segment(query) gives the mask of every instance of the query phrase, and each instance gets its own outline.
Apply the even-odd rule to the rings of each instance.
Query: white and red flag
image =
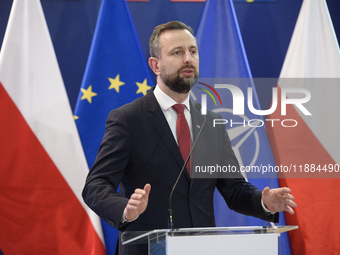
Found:
[[[99,219],[86,207],[81,198],[81,192],[88,172],[88,168],[61,75],[40,2],[39,0],[14,0],[6,32],[0,54],[0,211],[0,253],[13,254],[105,254],[105,248],[103,243]]]
[[[272,123],[268,122],[267,127],[268,136],[271,144],[277,165],[281,165],[289,167],[297,172],[284,174],[280,181],[280,185],[290,187],[298,205],[295,216],[286,214],[287,225],[298,225],[300,229],[289,232],[293,254],[299,255],[308,254],[337,254],[340,250],[340,222],[338,216],[340,205],[339,201],[340,193],[340,173],[339,169],[340,159],[340,82],[340,50],[325,0],[304,0],[300,12],[283,66],[278,84],[279,89],[286,88],[290,89],[294,87],[300,90],[305,89],[310,92],[311,97],[301,108],[291,105],[287,105],[287,115],[283,115],[278,110],[266,119],[286,119],[295,120],[297,124],[295,127],[285,127],[279,124],[272,127]],[[309,111],[311,116],[301,111],[303,107]]]

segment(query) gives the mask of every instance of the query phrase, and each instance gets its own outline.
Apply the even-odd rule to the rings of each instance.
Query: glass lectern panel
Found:
[[[152,240],[160,240],[166,236],[181,236],[208,235],[227,235],[250,234],[254,234],[261,233],[259,234],[272,233],[281,233],[289,231],[298,228],[298,226],[274,226],[276,227],[268,226],[249,226],[245,227],[223,227],[201,228],[184,228],[172,230],[168,229],[163,229],[148,231],[127,231],[122,234],[122,245],[131,244],[145,244]]]

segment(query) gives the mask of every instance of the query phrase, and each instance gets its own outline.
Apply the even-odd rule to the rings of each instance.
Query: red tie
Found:
[[[181,104],[176,104],[172,106],[175,111],[177,112],[178,116],[176,125],[177,135],[178,145],[182,155],[184,162],[185,162],[190,152],[191,143],[191,139],[189,126],[185,117],[184,111],[185,107],[185,105]],[[186,167],[190,176],[190,160],[189,160]]]

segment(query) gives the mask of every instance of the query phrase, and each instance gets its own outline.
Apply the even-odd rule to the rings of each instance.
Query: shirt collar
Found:
[[[154,90],[154,94],[160,106],[163,110],[163,111],[167,111],[170,108],[175,104],[177,104],[177,102],[170,97],[161,90],[157,84]],[[189,95],[186,100],[181,104],[183,104],[185,105],[188,111],[190,111]]]

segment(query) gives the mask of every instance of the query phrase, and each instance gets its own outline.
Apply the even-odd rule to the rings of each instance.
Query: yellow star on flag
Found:
[[[96,96],[98,94],[94,92],[92,92],[92,85],[91,85],[87,88],[89,89],[85,89],[81,88],[81,90],[83,94],[81,98],[81,100],[87,99],[89,103],[92,103],[92,97]]]
[[[79,118],[79,117],[75,115],[73,115],[74,120],[80,119]]]
[[[108,77],[110,78],[108,78],[111,83],[108,89],[109,89],[109,90],[114,88],[118,94],[119,92],[120,85],[121,86],[125,84],[125,83],[121,81],[120,80],[120,75],[118,74],[115,79]]]
[[[146,78],[143,82],[143,83],[136,82],[137,87],[138,85],[138,89],[136,93],[136,94],[143,93],[143,95],[146,95],[148,90],[152,87],[150,86],[147,85],[147,80]]]

